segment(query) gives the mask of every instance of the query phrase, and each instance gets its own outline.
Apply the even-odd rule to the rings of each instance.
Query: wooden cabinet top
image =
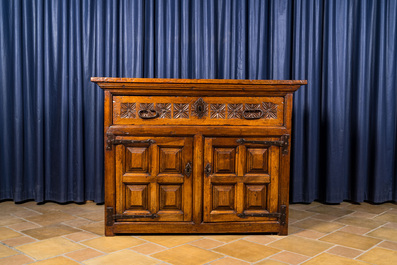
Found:
[[[188,90],[193,91],[222,91],[251,92],[259,91],[262,92],[273,92],[290,93],[295,91],[302,85],[306,85],[308,80],[255,80],[233,79],[176,79],[154,78],[120,78],[98,77],[92,77],[91,81],[98,84],[102,89],[117,90],[128,89],[151,90],[155,91],[159,89],[166,90],[162,93],[167,93],[167,91],[184,91]]]

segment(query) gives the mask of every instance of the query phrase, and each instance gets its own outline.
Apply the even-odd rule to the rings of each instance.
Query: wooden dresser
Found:
[[[92,77],[91,81],[96,83],[105,91],[104,112],[105,152],[105,235],[121,233],[275,233],[282,235],[288,234],[288,223],[291,121],[293,92],[308,82],[304,80],[245,80],[106,78]]]

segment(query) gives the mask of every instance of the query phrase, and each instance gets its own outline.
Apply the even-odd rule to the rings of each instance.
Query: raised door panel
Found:
[[[242,142],[237,138],[205,138],[204,163],[204,222],[247,221],[258,221],[273,220],[276,218],[266,214],[277,213],[278,205],[278,187],[280,156],[280,147],[269,144],[269,141],[277,141],[277,138],[261,138],[249,139],[255,141],[260,141],[260,144],[252,143]]]
[[[192,169],[193,139],[188,137],[151,137],[149,142],[146,137],[121,137],[121,144],[116,147],[116,219],[124,221],[190,221],[192,218]]]

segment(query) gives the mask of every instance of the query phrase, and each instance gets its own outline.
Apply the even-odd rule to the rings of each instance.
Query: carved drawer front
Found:
[[[181,97],[170,97],[152,96],[148,97],[140,96],[113,96],[113,124],[128,124],[175,125],[257,125],[280,126],[284,124],[284,97]]]
[[[272,220],[277,220],[278,216],[278,199],[279,161],[282,154],[282,144],[279,138],[205,138],[204,163],[204,222],[215,222],[234,221],[238,222]]]
[[[116,148],[116,220],[145,222],[150,221],[190,221],[192,214],[192,165],[193,139],[188,137],[151,137],[118,137]]]

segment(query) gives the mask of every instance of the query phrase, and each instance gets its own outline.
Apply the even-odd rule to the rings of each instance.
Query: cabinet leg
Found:
[[[114,236],[115,234],[113,231],[113,227],[111,227],[105,226],[105,236]]]

